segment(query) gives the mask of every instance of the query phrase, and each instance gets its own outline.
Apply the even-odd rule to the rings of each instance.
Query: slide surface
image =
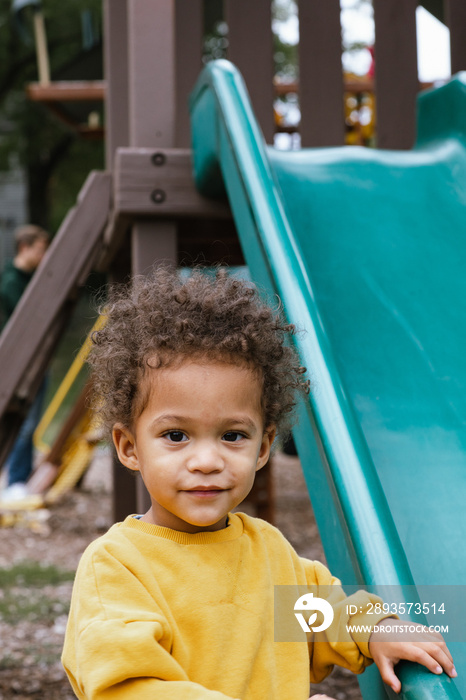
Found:
[[[288,320],[304,330],[295,339],[303,362],[309,370],[312,387],[310,398],[300,406],[295,438],[329,565],[345,584],[367,584],[386,598],[426,603],[427,618],[410,617],[425,624],[450,625],[449,641],[460,677],[453,683],[444,674],[437,678],[412,663],[402,666],[403,698],[430,700],[466,697],[466,634],[464,613],[458,607],[466,581],[466,193],[466,74],[459,74],[450,83],[419,98],[418,139],[413,151],[397,152],[353,147],[281,151],[265,146],[240,75],[229,62],[219,61],[207,65],[190,98],[196,185],[205,196],[228,196],[252,279],[282,299]],[[373,668],[360,679],[363,695],[368,699],[396,697],[383,689]]]

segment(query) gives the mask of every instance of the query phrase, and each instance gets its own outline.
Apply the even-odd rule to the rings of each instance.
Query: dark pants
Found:
[[[40,420],[42,407],[47,387],[47,379],[45,378],[42,383],[25,419],[11,451],[6,462],[6,467],[8,475],[8,486],[17,483],[23,483],[27,481],[33,469],[33,438],[34,432]]]

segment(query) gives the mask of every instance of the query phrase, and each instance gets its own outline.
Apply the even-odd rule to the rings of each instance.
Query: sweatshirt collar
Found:
[[[227,527],[216,531],[205,531],[192,534],[179,531],[145,522],[130,515],[120,525],[124,527],[128,527],[143,533],[163,538],[184,545],[190,545],[209,544],[229,541],[239,538],[243,532],[243,520],[236,514],[228,514],[228,523]]]

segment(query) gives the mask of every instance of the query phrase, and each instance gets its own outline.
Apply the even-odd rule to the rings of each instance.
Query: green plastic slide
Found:
[[[418,622],[456,626],[450,646],[459,676],[454,683],[445,675],[435,676],[416,664],[404,663],[399,666],[403,699],[438,700],[466,697],[466,628],[455,602],[466,584],[466,231],[466,73],[456,76],[449,84],[419,96],[418,141],[412,151],[395,152],[353,147],[279,151],[265,145],[241,77],[232,64],[219,60],[206,66],[190,98],[196,185],[205,196],[228,196],[252,279],[282,300],[288,320],[304,330],[295,339],[304,365],[308,368],[312,385],[309,401],[302,403],[294,435],[329,565],[345,584],[366,584],[381,594],[396,591],[396,600],[425,602],[431,586],[445,600],[442,614],[410,617]],[[385,689],[374,666],[360,678],[362,693],[367,700],[397,696]]]

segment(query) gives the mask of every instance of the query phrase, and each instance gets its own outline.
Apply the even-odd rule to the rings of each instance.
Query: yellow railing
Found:
[[[58,412],[62,407],[67,396],[82,369],[91,349],[91,335],[102,328],[105,322],[103,316],[99,316],[76,357],[70,367],[53,398],[44,413],[34,433],[34,445],[40,452],[45,453],[51,448],[44,440],[44,436]]]

